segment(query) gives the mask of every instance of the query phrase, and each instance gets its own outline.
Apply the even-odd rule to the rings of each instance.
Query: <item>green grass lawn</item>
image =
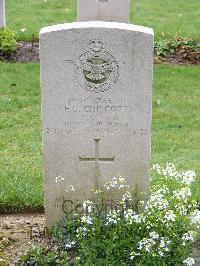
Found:
[[[184,37],[191,37],[195,39],[200,39],[200,10],[199,6],[200,4],[199,0],[178,0],[174,1],[170,0],[131,0],[132,2],[130,14],[130,19],[131,23],[152,27],[156,34],[156,38],[158,38],[164,34],[166,37],[178,35]],[[31,39],[32,34],[38,37],[38,33],[41,27],[66,22],[76,21],[76,0],[14,0],[6,0],[6,9],[7,25],[18,33],[20,39]],[[21,29],[26,29],[26,32],[21,32]]]
[[[39,117],[40,113],[39,68],[38,64],[10,64],[0,63],[0,119],[0,172],[0,206],[16,206],[18,207],[28,205],[39,206],[43,204],[42,187],[42,167],[41,146],[40,125],[41,125]]]
[[[173,36],[190,37],[199,40],[200,38],[200,27],[197,26],[200,24],[200,4],[199,0],[178,0],[174,1],[170,0],[132,0],[131,17],[131,22],[135,24],[142,25],[153,28],[155,33],[156,38]]]
[[[12,206],[16,210],[25,206],[43,206],[42,179],[42,154],[41,150],[40,117],[39,64],[12,64],[0,63],[0,165],[0,205],[5,207]],[[154,72],[153,122],[152,162],[164,163],[168,161],[175,163],[179,169],[187,170],[190,169],[195,169],[198,175],[200,175],[200,152],[199,148],[200,130],[200,103],[199,105],[200,94],[199,81],[200,71],[200,67],[181,67],[156,65]],[[197,199],[199,199],[200,191],[200,178],[195,185],[195,194]]]
[[[54,24],[64,23],[69,22],[76,21],[76,0],[46,0],[48,1],[40,0],[6,0],[7,6],[6,10],[7,12],[7,26],[16,31],[20,39],[31,39],[33,33],[37,38],[39,32],[42,27]],[[21,32],[21,29],[25,29],[25,32]]]

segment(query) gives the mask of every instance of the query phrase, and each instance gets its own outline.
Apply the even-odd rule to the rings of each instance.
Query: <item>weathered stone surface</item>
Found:
[[[129,22],[129,18],[130,0],[78,0],[77,3],[77,20],[80,21],[99,21],[118,22],[122,22],[127,23]]]
[[[0,28],[5,27],[6,26],[5,13],[5,0],[0,0]]]
[[[48,226],[64,216],[63,204],[67,199],[65,188],[72,184],[76,189],[76,194],[79,201],[90,198],[90,189],[99,187],[119,174],[128,180],[129,184],[137,189],[138,197],[143,197],[140,192],[148,193],[149,185],[150,152],[151,140],[151,109],[152,89],[153,33],[151,29],[127,24],[104,22],[83,22],[79,23],[72,23],[42,28],[40,35],[41,80],[42,94],[42,128],[45,175],[45,204]],[[56,184],[55,179],[59,176],[66,178],[62,185]]]

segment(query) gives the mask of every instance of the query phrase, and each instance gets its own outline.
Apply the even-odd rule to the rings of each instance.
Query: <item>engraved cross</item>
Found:
[[[99,143],[101,139],[94,139],[95,143],[95,156],[91,158],[88,158],[79,156],[79,161],[82,162],[95,162],[95,187],[96,189],[100,189],[100,181],[99,183],[100,175],[99,162],[110,163],[114,162],[114,156],[111,158],[104,158],[100,157],[99,152]]]

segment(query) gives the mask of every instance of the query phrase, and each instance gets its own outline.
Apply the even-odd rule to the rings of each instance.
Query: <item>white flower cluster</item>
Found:
[[[65,180],[65,178],[61,176],[57,176],[55,179],[55,183],[58,184],[63,183]],[[76,191],[73,185],[70,185],[66,187],[65,190],[66,192],[75,191]]]
[[[73,241],[69,243],[67,243],[65,244],[65,248],[68,249],[72,248],[77,244],[75,243],[77,242]]]
[[[183,242],[182,245],[186,245],[186,242],[190,242],[188,241],[194,242],[195,241],[195,237],[196,233],[194,231],[190,231],[188,232],[184,234],[183,234],[182,238]]]
[[[159,239],[159,234],[154,231],[153,231],[149,233],[149,236],[153,239]]]
[[[174,196],[179,200],[185,200],[183,201],[187,200],[187,198],[191,196],[191,191],[189,187],[184,187],[178,190],[175,190],[173,193]]]
[[[134,251],[132,253],[131,251],[130,258],[132,260],[136,257],[141,255],[138,251],[138,253]]]
[[[190,185],[191,183],[195,181],[196,177],[195,171],[191,170],[189,170],[183,173],[182,174],[182,183],[186,185]]]
[[[189,208],[190,210],[190,206],[189,205],[187,206],[184,205],[180,202],[178,202],[175,206],[174,204],[174,209],[178,212],[183,216],[186,216],[188,211]]]
[[[163,168],[158,164],[153,165],[153,170],[154,170],[160,175],[164,175],[167,179],[172,178],[173,178],[183,184],[187,185],[191,185],[191,183],[195,181],[196,177],[195,171],[193,170],[189,170],[185,172],[181,173],[177,171],[174,164],[170,163],[167,163],[165,168]]]
[[[146,205],[145,210],[153,209],[162,210],[163,210],[167,209],[169,204],[167,200],[165,199],[163,194],[162,195],[159,190],[151,194],[149,199]]]
[[[169,247],[171,243],[171,241],[166,237],[161,237],[160,242],[158,248],[158,253],[162,258],[164,255],[164,253],[169,251]]]
[[[192,258],[190,257],[183,261],[183,262],[185,265],[190,266],[195,265],[195,260]]]
[[[131,209],[127,209],[129,210],[125,210],[124,213],[125,220],[127,221],[127,224],[140,223],[145,222],[145,218],[144,218],[143,214],[137,214]]]
[[[92,201],[88,200],[84,202],[83,203],[83,209],[85,212],[90,214],[91,212],[92,214],[92,210],[94,209],[94,203]]]
[[[138,246],[138,250],[142,251],[140,252],[144,251],[149,253],[151,252],[153,247],[155,244],[156,243],[154,239],[150,238],[149,239],[147,238],[143,238],[140,242],[139,240]]]
[[[128,191],[126,191],[125,194],[122,195],[122,202],[125,203],[126,203],[127,200],[129,202],[133,200],[132,197],[131,193]]]
[[[64,182],[64,178],[60,176],[57,176],[55,179],[55,183],[57,184],[62,182],[63,180]]]
[[[93,204],[92,202],[88,200],[83,203],[83,209],[87,211],[86,214],[83,214],[80,221],[81,221],[81,225],[76,231],[77,235],[76,235],[78,239],[81,237],[83,237],[87,235],[92,229],[93,231],[93,224],[92,217],[88,214],[92,212],[92,208],[91,205]]]
[[[92,225],[93,223],[91,217],[87,215],[83,215],[81,218],[81,223],[88,225]]]
[[[89,230],[88,228],[84,226],[85,227],[79,227],[76,231],[77,235],[76,235],[78,239],[83,236],[86,236],[88,234]]]
[[[173,210],[170,210],[166,211],[166,212],[164,216],[163,223],[174,222],[175,222],[176,216]]]
[[[164,175],[166,177],[172,177],[176,178],[180,175],[179,174],[176,169],[174,164],[170,163],[167,163],[165,168],[162,167],[158,164],[154,164],[153,166],[153,170],[154,170],[160,175]]]
[[[107,220],[106,225],[113,224],[117,224],[118,221],[120,221],[119,212],[119,211],[114,210],[110,210],[108,214],[107,213],[107,218],[106,218]]]
[[[108,182],[103,186],[107,189],[105,190],[118,189],[126,189],[130,187],[131,186],[127,185],[127,181],[125,180],[126,179],[120,176],[119,178],[113,177],[111,181]]]
[[[158,186],[160,187],[152,187],[152,191],[154,191],[155,193],[155,190],[157,194],[159,194],[168,195],[169,193],[169,188],[167,186],[163,185],[162,187]]]
[[[71,185],[70,185],[66,187],[65,190],[67,193],[71,191],[76,191],[74,187]]]
[[[158,256],[163,257],[165,252],[167,252],[169,251],[169,247],[171,243],[171,241],[166,237],[160,237],[158,233],[154,232],[150,232],[149,236],[151,237],[149,238],[143,238],[138,244],[138,249],[141,253],[144,252],[150,253],[151,251],[154,256]],[[131,255],[132,257],[132,254]]]

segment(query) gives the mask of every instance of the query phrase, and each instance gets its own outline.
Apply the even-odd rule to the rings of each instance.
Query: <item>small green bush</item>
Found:
[[[28,251],[21,255],[19,259],[16,263],[15,265],[18,266],[51,266],[49,265],[54,266],[58,265],[61,266],[67,266],[69,265],[68,261],[68,257],[66,253],[62,252],[63,253],[60,253],[56,250],[50,250],[50,249],[46,247],[36,246],[32,246]]]
[[[0,55],[10,55],[15,51],[17,47],[16,34],[11,30],[7,28],[4,28],[0,30]]]
[[[118,265],[151,266],[156,265],[169,266],[174,265],[178,266],[185,265],[189,266],[194,265],[194,257],[191,258],[193,243],[199,239],[200,219],[199,221],[200,212],[197,208],[197,204],[192,197],[192,192],[191,187],[196,178],[194,171],[178,172],[173,164],[168,164],[164,167],[155,164],[152,172],[151,189],[151,193],[143,211],[138,212],[135,206],[135,193],[122,177],[116,178],[104,185],[101,190],[94,192],[92,199],[84,202],[82,208],[82,212],[71,213],[57,228],[55,226],[53,234],[57,241],[58,247],[63,250],[75,251],[76,265]],[[104,201],[110,194],[118,196],[118,203],[111,206],[106,206]],[[71,192],[67,187],[68,199],[77,191],[74,187]],[[56,185],[63,185],[62,180]],[[140,202],[138,206],[142,207],[143,202]]]
[[[157,56],[165,57],[168,54],[176,54],[178,50],[182,49],[189,48],[193,50],[198,52],[200,44],[196,41],[193,40],[189,38],[172,38],[168,40],[164,39],[161,39],[154,42],[154,46],[155,52]]]

